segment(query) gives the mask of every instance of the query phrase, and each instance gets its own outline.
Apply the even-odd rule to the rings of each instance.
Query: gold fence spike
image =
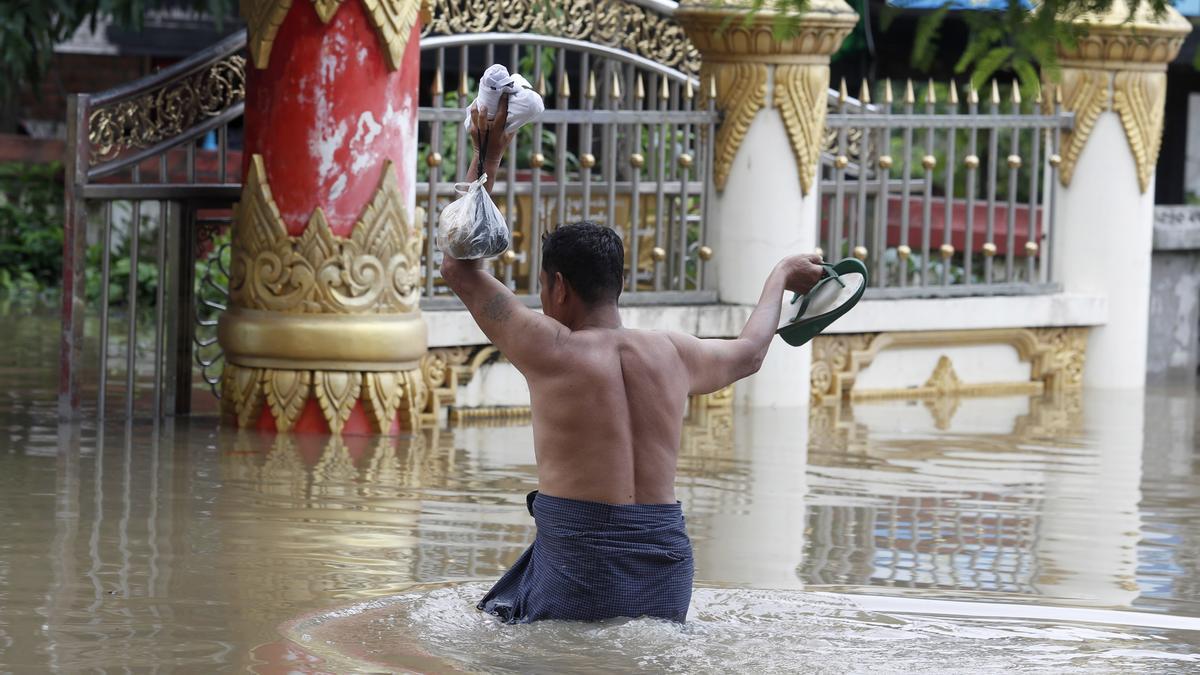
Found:
[[[839,105],[844,104],[848,97],[847,83],[843,77],[840,82],[838,98]]]
[[[716,79],[714,75],[710,75],[709,82],[709,91],[710,99],[715,100],[717,96],[717,90]]]
[[[863,78],[860,89],[860,102],[863,104],[869,104],[871,101],[870,88],[866,79],[867,78]]]
[[[559,89],[559,96],[565,98],[569,98],[571,94],[568,75],[565,68],[562,73]]]
[[[468,78],[465,70],[460,72],[460,79],[458,91],[459,95],[464,98],[469,95]]]
[[[1041,104],[1043,101],[1042,88],[1040,82],[1035,83],[1035,98],[1034,100],[1036,104]]]
[[[959,103],[959,98],[956,83],[953,79],[951,79],[949,85],[950,86],[948,99],[951,104],[957,106]]]
[[[1054,101],[1056,105],[1062,105],[1063,101],[1062,92],[1062,86],[1057,84],[1054,88]]]
[[[659,95],[661,100],[665,101],[669,99],[669,88],[666,76],[660,76],[660,90]]]
[[[586,94],[587,98],[593,99],[597,96],[597,91],[595,75],[595,71],[590,71]]]
[[[544,72],[539,72],[538,81],[536,87],[537,92],[540,96],[544,97],[546,92],[546,81]]]
[[[885,80],[884,96],[883,99],[885,104],[890,105],[892,104],[894,99],[893,94],[892,84],[890,78]]]
[[[931,77],[928,82],[927,88],[926,99],[927,103],[932,104],[936,104],[936,88],[934,82]]]
[[[613,99],[620,99],[622,95],[622,90],[620,84],[620,75],[614,70],[612,80],[611,95]]]
[[[641,73],[637,74],[635,93],[636,98],[640,100],[645,98],[645,90],[643,77]]]
[[[443,92],[443,83],[442,85],[443,75],[442,70],[439,66],[435,71],[430,91],[431,95],[435,97],[440,96]]]
[[[909,104],[915,103],[915,99],[914,88],[911,78],[909,78],[906,83],[906,86],[904,103]]]
[[[971,104],[978,104],[979,102],[978,92],[974,85],[968,82],[968,99]]]
[[[1012,103],[1018,105],[1021,103],[1020,88],[1018,82],[1014,81],[1012,85]]]
[[[690,101],[694,96],[694,89],[690,78],[685,78],[685,98]]]
[[[997,81],[993,78],[992,82],[991,103],[998,105],[1000,101],[1000,98]]]

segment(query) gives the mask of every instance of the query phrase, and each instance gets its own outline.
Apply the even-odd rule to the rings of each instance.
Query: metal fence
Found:
[[[711,251],[705,244],[705,187],[712,158],[701,138],[712,133],[718,115],[711,104],[698,105],[699,80],[678,70],[616,48],[561,37],[512,34],[428,37],[422,44],[423,58],[437,65],[429,88],[432,105],[418,112],[422,163],[417,188],[418,200],[426,208],[427,260],[441,257],[434,245],[438,212],[455,198],[454,182],[465,177],[472,151],[463,126],[463,104],[473,98],[474,77],[491,62],[504,62],[511,71],[527,73],[546,103],[546,113],[514,138],[492,194],[513,232],[513,248],[494,262],[494,273],[520,295],[538,295],[539,237],[559,224],[588,219],[618,230],[626,242],[626,283],[623,303],[716,301],[715,293],[703,289],[703,270]],[[448,294],[430,264],[425,269],[425,298],[440,299]],[[424,308],[444,306],[436,301],[423,303]]]
[[[191,409],[193,340],[208,341],[195,329],[195,261],[208,255],[215,233],[228,226],[231,206],[240,193],[240,153],[231,150],[230,127],[242,117],[245,90],[245,33],[240,33],[153,75],[96,95],[76,94],[68,99],[68,147],[66,193],[60,412],[67,417],[80,411],[84,376],[94,368],[97,414],[109,413],[110,394],[122,400],[124,416],[132,416],[136,407],[157,416]],[[85,317],[98,314],[98,359],[84,358]],[[123,368],[111,368],[115,358]]]
[[[888,297],[1013,294],[1049,292],[1056,288],[1049,262],[1054,235],[1054,208],[1061,132],[1072,127],[1074,115],[1062,112],[1060,101],[1043,113],[1041,97],[1024,104],[1015,85],[1005,103],[994,81],[983,111],[976,91],[969,89],[961,102],[955,85],[926,85],[920,93],[909,80],[899,103],[894,99],[891,82],[883,82],[878,104],[870,104],[870,89],[864,82],[859,100],[848,97],[845,82],[827,117],[825,147],[818,178],[820,192],[818,245],[830,259],[853,255],[867,262],[872,274],[871,296]]]

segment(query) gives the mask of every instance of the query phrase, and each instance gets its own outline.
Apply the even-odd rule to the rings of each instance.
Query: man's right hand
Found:
[[[814,254],[800,254],[785,258],[778,264],[784,275],[784,286],[785,290],[800,294],[807,294],[824,275],[825,269],[821,265],[823,261],[821,256]]]

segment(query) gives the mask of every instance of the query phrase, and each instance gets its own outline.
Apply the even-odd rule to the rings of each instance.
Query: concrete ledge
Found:
[[[1200,206],[1156,206],[1154,212],[1154,223],[1153,246],[1155,252],[1164,251],[1193,250],[1200,249]]]
[[[1048,295],[972,297],[963,298],[927,299],[864,300],[852,311],[831,326],[825,333],[837,334],[897,331],[965,330],[1007,328],[1105,325],[1108,321],[1107,300],[1104,296],[1060,293]]]
[[[888,300],[866,300],[830,328],[827,333],[860,333],[894,331],[960,330],[1002,328],[1104,325],[1108,320],[1107,301],[1103,296],[1059,293],[1050,295]],[[703,337],[734,337],[740,332],[752,309],[748,306],[722,304],[621,307],[624,326],[640,329],[673,330]],[[489,342],[467,311],[458,309],[440,311],[426,310],[423,315],[429,327],[429,343],[430,348],[485,344]]]

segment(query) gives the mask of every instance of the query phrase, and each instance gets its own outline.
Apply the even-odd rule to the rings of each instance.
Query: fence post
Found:
[[[703,97],[714,97],[723,117],[712,143],[713,157],[710,237],[714,242],[713,279],[722,302],[746,305],[757,303],[766,276],[784,254],[812,252],[817,244],[817,171],[821,151],[829,83],[829,59],[858,21],[858,15],[842,0],[813,0],[790,36],[777,40],[773,34],[777,14],[764,6],[746,21],[753,3],[745,0],[714,5],[708,0],[683,0],[675,15],[702,55],[701,92]],[[811,347],[791,349],[780,342],[771,350],[759,374],[740,384],[736,395],[739,403],[760,406],[808,405]]]
[[[82,190],[86,183],[90,156],[90,145],[88,141],[88,97],[85,93],[68,96],[66,158],[64,177],[64,218],[62,276],[62,317],[60,351],[60,381],[58,408],[60,418],[71,419],[79,416],[86,300],[85,267],[86,261],[87,214]]]
[[[1059,97],[1065,110],[1075,113],[1075,127],[1061,139],[1059,175],[1062,186],[1055,204],[1055,232],[1051,232],[1053,270],[1066,292],[1100,293],[1108,297],[1108,323],[1090,333],[1083,385],[1101,388],[1143,388],[1146,369],[1154,195],[1154,172],[1161,141],[1167,81],[1166,66],[1178,53],[1191,24],[1171,7],[1157,20],[1143,3],[1132,18],[1126,0],[1117,0],[1105,15],[1087,15],[1075,21],[1088,29],[1074,50],[1060,52],[1062,70]]]

